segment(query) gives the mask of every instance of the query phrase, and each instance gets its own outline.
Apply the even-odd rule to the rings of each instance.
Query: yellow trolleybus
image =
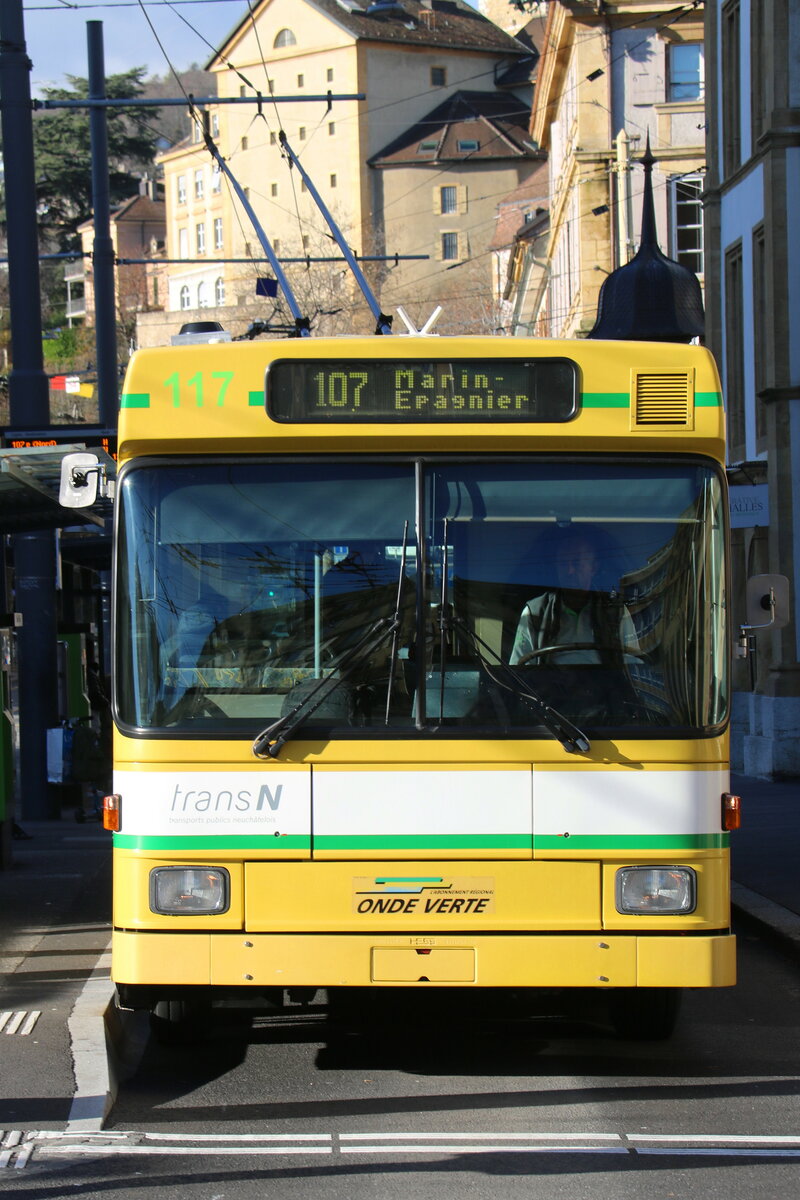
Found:
[[[619,1031],[654,1038],[671,1032],[679,989],[731,985],[736,973],[729,914],[728,663],[724,424],[718,376],[709,352],[693,345],[468,337],[403,336],[190,345],[141,351],[131,360],[121,401],[115,556],[115,783],[105,819],[114,829],[113,975],[123,1007],[150,1007],[163,1037],[180,1036],[202,1005],[223,997],[276,999],[308,989],[575,989],[602,989]]]

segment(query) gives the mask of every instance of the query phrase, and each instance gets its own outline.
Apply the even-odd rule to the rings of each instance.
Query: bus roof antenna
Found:
[[[377,300],[353,253],[347,244],[338,226],[312,181],[289,144],[284,131],[280,129],[279,136],[280,144],[288,159],[291,166],[296,166],[310,194],[329,227],[334,238],[350,268],[376,320],[375,334],[386,335],[391,334],[392,317],[383,313]]]
[[[434,325],[442,311],[442,306],[438,305],[433,311],[423,326],[418,328],[402,306],[397,306],[397,311],[411,336],[424,336],[429,335]]]

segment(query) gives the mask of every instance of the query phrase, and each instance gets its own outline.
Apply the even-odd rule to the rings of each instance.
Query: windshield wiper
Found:
[[[322,677],[317,686],[289,711],[257,735],[252,746],[253,755],[260,758],[276,758],[285,743],[293,734],[331,695],[361,665],[391,636],[392,640],[387,691],[385,723],[389,724],[389,710],[398,652],[399,633],[401,625],[402,592],[404,580],[407,551],[408,525],[406,520],[404,527],[395,610],[392,615],[375,621],[349,652],[347,666],[334,678],[330,675]]]
[[[490,678],[501,687],[514,691],[533,709],[540,722],[560,743],[568,753],[588,753],[592,747],[588,737],[562,714],[547,703],[511,665],[502,662],[492,649],[471,630],[464,619],[451,613],[443,619],[447,624],[465,637]],[[492,672],[499,668],[508,683],[504,683]],[[490,662],[482,651],[487,651],[496,658],[496,662]]]
[[[317,686],[289,711],[259,733],[253,742],[252,751],[257,758],[276,758],[285,743],[293,734],[332,694],[347,679],[393,634],[400,624],[397,614],[375,621],[352,649],[347,652],[348,663],[335,678],[330,675],[322,677]]]
[[[385,709],[385,725],[389,726],[391,701],[399,647],[399,637],[401,621],[402,595],[405,578],[408,533],[409,523],[405,520],[404,525],[399,574],[397,588],[392,644],[390,656],[389,671]]]

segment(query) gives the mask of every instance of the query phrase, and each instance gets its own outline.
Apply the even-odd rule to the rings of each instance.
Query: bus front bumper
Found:
[[[272,989],[277,987],[454,986],[534,988],[543,987],[727,987],[736,983],[735,936],[725,933],[678,935],[595,934],[485,934],[478,936],[379,936],[375,934],[278,934],[146,932],[114,931],[112,946],[112,977],[117,984]]]

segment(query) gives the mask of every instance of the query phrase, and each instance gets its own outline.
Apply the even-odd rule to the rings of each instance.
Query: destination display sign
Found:
[[[266,406],[269,417],[281,423],[340,422],[416,423],[421,422],[566,422],[577,414],[579,393],[576,363],[566,358],[528,359],[481,359],[375,360],[281,360],[269,365],[266,378]]]

